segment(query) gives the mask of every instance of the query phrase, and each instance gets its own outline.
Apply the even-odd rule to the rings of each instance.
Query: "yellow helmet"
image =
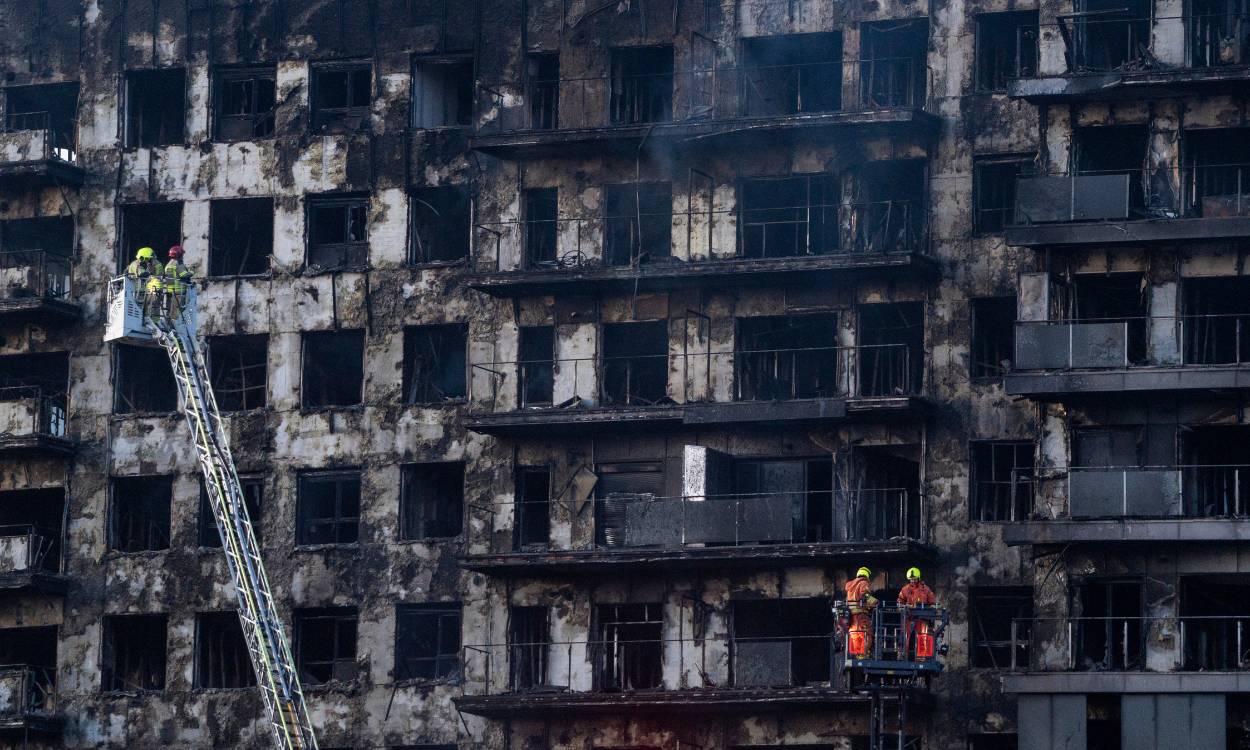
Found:
[[[872,574],[870,569],[866,567],[860,567],[856,573],[856,577],[871,578]]]
[[[907,570],[906,575],[906,579],[909,581],[916,581],[921,579],[921,571],[916,567],[912,567]]]
[[[156,258],[153,248],[144,246],[138,249],[135,257],[140,260],[148,260]]]

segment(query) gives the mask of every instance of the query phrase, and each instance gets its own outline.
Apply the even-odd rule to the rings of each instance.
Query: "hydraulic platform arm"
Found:
[[[195,289],[191,287],[177,299],[164,295],[146,299],[142,287],[133,279],[115,279],[110,287],[109,322],[105,340],[128,340],[138,343],[159,343],[168,355],[182,401],[185,417],[196,445],[198,461],[238,598],[238,615],[277,746],[285,750],[315,750],[317,744],[291,652],[271,592],[230,449],[203,358],[195,344]]]

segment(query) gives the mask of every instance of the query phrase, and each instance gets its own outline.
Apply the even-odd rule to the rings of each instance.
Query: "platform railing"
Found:
[[[1250,615],[1039,617],[1013,619],[1011,627],[1012,670],[1073,672],[1138,672],[1243,671],[1250,668]],[[1028,663],[1020,663],[1017,654],[1029,654]]]

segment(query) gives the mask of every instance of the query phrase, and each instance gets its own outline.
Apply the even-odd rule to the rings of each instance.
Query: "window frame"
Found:
[[[374,67],[371,61],[367,60],[316,63],[311,66],[309,80],[309,131],[315,133],[320,132],[339,124],[348,118],[361,116],[363,125],[368,125],[372,107],[377,91]],[[350,103],[355,92],[353,86],[354,74],[363,71],[369,71],[369,104],[365,105],[337,107],[323,107],[319,101],[320,76],[331,74],[343,74],[347,76],[346,91],[346,100]]]
[[[477,68],[474,56],[469,54],[417,54],[412,57],[409,125],[415,130],[431,130],[460,129],[472,127],[475,113],[476,77]],[[438,124],[426,124],[422,122],[421,110],[425,100],[424,91],[418,96],[420,81],[425,79],[417,75],[420,67],[435,68],[439,69],[440,96],[445,105]],[[450,70],[467,68],[467,101],[460,102],[460,93],[450,82],[452,78]],[[445,103],[454,99],[459,104],[467,105],[466,112],[460,112],[457,105],[457,119],[451,123]]]
[[[370,251],[370,198],[368,194],[351,193],[347,194],[333,194],[307,195],[305,201],[305,248],[304,271],[323,271],[352,270],[368,268]],[[326,209],[343,209],[343,236],[351,235],[352,211],[360,207],[364,212],[363,222],[364,240],[348,240],[340,242],[320,242],[316,234],[314,214],[318,211]],[[316,248],[338,248],[343,258],[337,264],[323,266],[312,261]],[[359,258],[353,257],[356,253],[361,254]]]
[[[257,543],[263,546],[263,514],[265,503],[266,476],[262,474],[241,474],[239,478],[244,497],[244,501]],[[199,482],[198,498],[200,502],[197,523],[197,548],[201,550],[219,550],[223,548],[209,501],[207,489],[202,479]],[[255,495],[249,490],[255,489]],[[211,539],[212,543],[204,543]]]
[[[187,67],[157,67],[126,69],[123,74],[123,111],[120,119],[121,139],[124,151],[133,151],[144,148],[153,149],[183,146],[187,144],[188,130],[186,121],[188,114],[187,92],[189,84]],[[174,140],[157,142],[145,145],[142,141],[141,122],[137,123],[132,120],[133,107],[137,104],[133,88],[136,78],[171,73],[178,70],[182,75],[182,91],[180,136]],[[141,126],[137,134],[134,130],[137,124]]]
[[[361,508],[360,500],[357,501],[356,516],[343,515],[343,483],[354,479],[359,486],[357,492],[363,493],[363,472],[358,468],[337,468],[335,469],[312,469],[300,471],[297,475],[296,484],[296,547],[348,546],[358,544],[360,536]],[[334,483],[334,516],[309,518],[305,517],[305,482],[320,484]],[[309,528],[320,524],[332,524],[334,529],[334,541],[308,541]],[[343,528],[352,528],[354,532],[350,540],[343,541]]]
[[[174,488],[174,474],[152,474],[150,475],[109,475],[108,480],[107,549],[110,554],[121,555],[140,555],[166,552],[172,549]],[[164,546],[150,546],[131,549],[123,548],[119,543],[119,523],[118,482],[132,481],[141,480],[160,481],[168,487],[168,505],[165,512]]]
[[[362,329],[332,329],[330,330],[306,330],[301,332],[300,369],[300,409],[306,411],[314,411],[326,409],[353,409],[360,408],[364,401],[365,366],[368,342],[366,332]],[[307,386],[309,347],[309,341],[318,339],[329,340],[327,334],[336,335],[350,334],[359,336],[361,353],[360,366],[360,389],[356,400],[350,403],[334,403],[312,404],[308,403],[309,393]]]
[[[983,29],[982,22],[989,16],[1032,16],[1031,23],[1015,24],[1016,37],[1010,42],[1015,48],[1015,63],[1008,78],[1016,78],[1027,77],[1020,72],[1023,70],[1020,40],[1020,30],[1026,27],[1032,27],[1035,34],[1033,45],[1032,75],[1038,75],[1041,54],[1040,49],[1040,15],[1036,9],[1017,9],[1013,10],[980,12],[974,16],[974,36],[973,83],[974,91],[979,94],[991,94],[1004,93],[1009,89],[987,87],[982,84],[982,58],[986,51],[982,43],[987,34]]]
[[[460,653],[463,641],[463,605],[459,602],[427,602],[423,603],[404,603],[396,605],[393,676],[396,682],[428,682],[454,680],[464,671]],[[435,653],[431,656],[405,656],[404,645],[401,635],[404,631],[403,623],[407,618],[434,617],[439,619],[435,626]],[[443,619],[455,617],[457,638],[454,650],[447,652],[443,643]],[[409,676],[406,662],[433,663],[433,676]],[[409,639],[416,640],[411,634]]]
[[[441,185],[410,188],[408,192],[410,232],[407,256],[407,264],[412,267],[447,267],[467,264],[472,253],[474,222],[476,218],[476,195],[471,185]],[[463,200],[467,205],[467,215],[463,216],[464,244],[464,254],[458,257],[449,259],[432,259],[426,246],[437,246],[434,242],[423,240],[419,228],[425,225],[418,218],[423,208],[437,215],[439,210],[430,202],[422,199],[420,195],[429,191],[455,191],[459,193],[458,200]]]
[[[968,498],[969,520],[974,523],[1017,523],[1027,521],[1032,512],[1036,499],[1032,482],[1037,472],[1036,444],[1033,440],[1021,439],[986,439],[969,441],[968,463],[969,471],[969,487]],[[996,447],[1013,450],[1013,473],[1022,467],[1015,467],[1015,461],[1021,449],[1027,449],[1033,460],[1026,479],[1020,483],[1026,488],[1026,495],[1031,504],[1022,518],[982,518],[987,507],[996,511],[996,504],[992,497],[987,499],[982,498],[980,488],[983,483],[989,483],[995,486],[1010,482],[999,478],[983,479],[979,476],[979,449],[986,449],[990,451],[990,466],[994,467],[994,451]],[[1013,496],[1010,500],[1010,515],[1015,515],[1017,510],[1015,506],[1016,501]]]
[[[1017,201],[1016,188],[1020,177],[1025,176],[1036,159],[1035,155],[1023,153],[1007,153],[976,156],[973,159],[972,214],[972,232],[975,237],[997,236],[1002,234],[1015,223],[1015,205]],[[1009,205],[995,208],[982,208],[981,204],[986,192],[983,170],[1006,166],[1014,163],[1017,168],[1012,181],[1011,200]],[[986,227],[981,214],[992,211],[1003,212],[1002,227],[995,229]]]
[[[204,684],[207,678],[203,673],[203,662],[205,658],[202,654],[205,636],[204,629],[205,621],[212,619],[224,619],[228,616],[239,622],[245,658],[247,654],[246,634],[242,633],[242,626],[238,619],[238,610],[207,610],[196,612],[194,618],[195,632],[193,660],[192,690],[249,690],[256,687],[255,673],[249,659],[239,675],[248,675],[241,682],[251,684],[242,684],[232,687]]]
[[[1010,299],[1011,319],[1008,323],[1011,336],[1010,347],[1008,353],[1010,362],[1014,363],[1015,329],[1015,321],[1018,298],[1014,295],[973,297],[969,299],[969,307],[971,328],[970,332],[969,376],[973,383],[986,383],[1001,382],[1008,371],[1000,368],[998,372],[988,374],[977,371],[984,363],[978,363],[977,359],[983,336],[979,336],[978,332],[982,330],[979,321],[983,318],[978,313],[979,302],[996,302],[1005,306]]]
[[[257,140],[267,140],[275,138],[277,134],[276,120],[277,106],[276,66],[222,66],[213,71],[214,80],[212,121],[213,141],[220,143],[233,143]],[[229,84],[253,81],[252,89],[248,99],[251,114],[229,115],[224,113],[226,88]],[[254,81],[268,81],[274,84],[274,107],[266,113],[257,112],[257,88]],[[221,124],[226,121],[252,122],[252,134],[246,138],[227,138],[222,135]],[[269,119],[269,134],[259,135],[255,133],[258,122]]]
[[[351,663],[353,675],[347,682],[355,681],[359,676],[359,609],[355,606],[328,606],[296,609],[293,614],[293,656],[297,673],[306,689],[341,682],[334,677],[336,666],[342,663]],[[329,661],[319,660],[311,662],[316,665],[329,665],[331,675],[329,679],[320,681],[309,680],[305,672],[307,663],[303,655],[304,629],[311,620],[330,620],[335,634],[331,639],[333,656]],[[352,645],[352,653],[350,659],[339,654],[341,631],[345,623],[350,623],[353,632]]]
[[[468,396],[468,382],[472,369],[469,360],[468,327],[466,323],[450,322],[408,326],[403,328],[402,381],[401,403],[406,407],[419,407],[434,408],[466,403]],[[413,393],[416,388],[416,348],[431,340],[430,334],[436,334],[443,341],[453,340],[459,342],[465,371],[462,393],[438,399],[434,398],[438,376],[434,373],[428,373],[420,394]]]
[[[407,542],[433,542],[457,539],[463,536],[465,527],[465,509],[464,492],[466,465],[464,461],[412,462],[401,465],[398,539]],[[434,498],[424,499],[418,496],[416,474],[422,467],[459,467],[459,489],[458,512],[454,514],[457,530],[452,534],[432,533],[426,530],[428,526],[437,523],[437,518],[432,522],[426,518],[426,513],[416,513],[432,506],[445,507],[444,498]],[[454,515],[449,512],[445,514],[450,519]],[[415,533],[410,534],[410,525]],[[450,505],[455,506],[454,500]],[[455,508],[449,507],[449,511]]]

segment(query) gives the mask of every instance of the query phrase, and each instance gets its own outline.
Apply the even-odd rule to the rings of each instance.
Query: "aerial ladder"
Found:
[[[163,347],[168,356],[179,392],[185,417],[196,446],[198,461],[237,595],[239,619],[275,740],[282,750],[315,750],[318,746],[290,648],[272,596],[230,448],[203,357],[196,344],[196,290],[193,284],[184,282],[182,292],[146,291],[144,280],[123,276],[111,280],[108,291],[108,316],[104,340]]]

